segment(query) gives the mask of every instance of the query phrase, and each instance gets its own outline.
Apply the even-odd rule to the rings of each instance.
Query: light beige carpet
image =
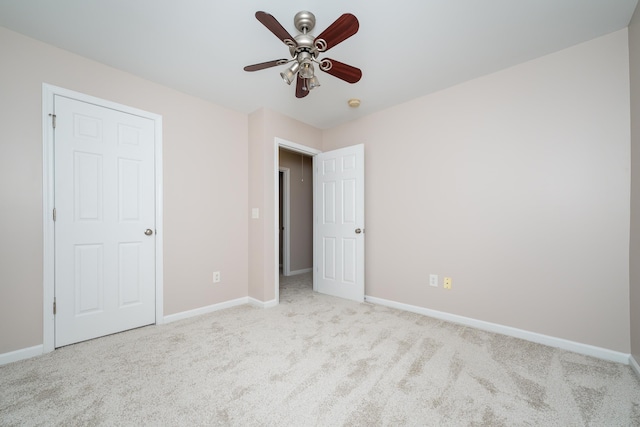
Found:
[[[143,328],[59,349],[43,356],[0,367],[0,425],[164,425],[375,426],[380,425],[449,426],[640,426],[640,384],[629,367],[384,307],[352,302],[312,293],[309,274],[283,279],[280,306],[267,310],[243,306],[161,326]]]

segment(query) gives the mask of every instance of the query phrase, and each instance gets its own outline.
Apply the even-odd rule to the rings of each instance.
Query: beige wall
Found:
[[[359,143],[365,143],[366,173],[366,294],[628,353],[629,345],[629,200],[630,194],[628,41],[627,29],[397,106],[323,133],[323,150]],[[428,273],[440,274],[440,288],[428,286]],[[442,276],[453,277],[453,290],[442,289]]]
[[[631,311],[637,313],[640,306],[640,270],[630,260],[637,259],[640,246],[638,219],[633,220],[629,255],[630,197],[634,214],[640,206],[637,175],[633,174],[633,197],[630,190],[629,39],[633,72],[637,75],[639,43],[637,16],[628,33],[624,30],[401,105],[325,132],[262,108],[247,117],[0,28],[0,115],[3,133],[0,143],[0,228],[0,354],[42,343],[42,163],[41,84],[45,82],[163,115],[164,142],[165,315],[245,296],[268,302],[275,297],[274,137],[325,150],[361,143],[366,143],[367,294],[624,352],[640,353],[640,330],[636,316],[630,320],[629,277],[631,273]],[[638,162],[638,81],[632,78],[633,164]],[[453,277],[453,291],[428,287],[429,272]],[[211,285],[211,272],[221,270],[223,283]],[[249,219],[252,206],[260,208],[260,219]]]
[[[290,271],[309,269],[313,267],[313,186],[312,157],[293,152],[288,150],[280,149],[279,154],[279,165],[290,169]],[[302,163],[300,158],[304,159],[304,167]]]
[[[0,142],[0,193],[2,200],[0,215],[0,354],[42,343],[42,302],[43,298],[42,245],[42,86],[44,82],[163,115],[164,181],[164,310],[166,315],[246,296],[248,283],[247,258],[248,119],[246,115],[230,111],[150,82],[0,28],[0,120],[2,131]],[[222,271],[222,284],[213,286],[211,277],[214,270]]]
[[[631,212],[630,265],[630,294],[631,330],[631,352],[636,361],[640,361],[640,15],[639,8],[637,8],[629,27],[631,106]]]
[[[249,115],[249,208],[260,208],[260,219],[250,219],[249,232],[249,296],[258,300],[267,302],[275,299],[276,249],[275,232],[277,225],[275,215],[275,172],[274,168],[276,151],[274,142],[276,137],[319,150],[322,143],[322,132],[318,129],[270,110],[261,109]]]
[[[267,150],[264,139],[265,127],[265,109],[260,109],[249,116],[249,142],[248,158],[249,192],[248,197],[249,209],[255,208],[259,209],[260,218],[249,220],[248,234],[249,264],[248,275],[249,283],[248,292],[249,296],[260,301],[266,301],[265,294],[266,268],[265,264],[266,258],[264,253],[266,229],[265,230],[264,217],[265,193],[268,189],[264,188],[269,182],[268,173],[269,165],[265,163],[265,150]],[[250,212],[246,212],[249,217]]]

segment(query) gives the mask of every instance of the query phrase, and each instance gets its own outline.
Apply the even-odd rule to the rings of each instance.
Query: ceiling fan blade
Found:
[[[294,47],[298,45],[295,40],[281,24],[272,15],[262,11],[258,11],[255,15],[258,20],[277,37],[286,44]]]
[[[297,80],[296,89],[296,97],[298,98],[302,98],[308,95],[309,94],[308,83],[303,78],[297,77],[296,80]]]
[[[323,71],[327,73],[345,81],[349,83],[356,83],[361,79],[362,75],[362,71],[357,68],[333,59],[326,58],[321,61],[319,68]]]
[[[275,60],[256,64],[250,65],[244,67],[244,70],[249,72],[256,71],[276,66],[285,64],[289,62],[289,60],[285,59],[277,59],[279,60]]]
[[[315,38],[314,44],[321,52],[326,51],[350,37],[357,33],[359,27],[359,23],[356,17],[353,14],[347,13],[341,16],[332,24]]]

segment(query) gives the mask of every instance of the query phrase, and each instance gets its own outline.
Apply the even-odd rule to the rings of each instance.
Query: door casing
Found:
[[[283,178],[282,193],[280,196],[282,199],[283,234],[282,241],[282,268],[284,276],[290,276],[290,240],[291,236],[290,231],[290,168],[279,167],[279,172],[283,173],[282,180]]]
[[[55,341],[55,323],[53,308],[55,292],[55,258],[53,210],[55,206],[54,189],[55,172],[54,167],[54,135],[52,123],[52,115],[54,111],[54,96],[58,95],[147,118],[154,121],[155,149],[155,214],[156,236],[155,261],[155,287],[156,299],[155,310],[156,324],[163,324],[163,226],[162,197],[163,193],[162,170],[162,117],[159,115],[55,86],[43,83],[42,93],[43,165],[43,353],[54,351]]]

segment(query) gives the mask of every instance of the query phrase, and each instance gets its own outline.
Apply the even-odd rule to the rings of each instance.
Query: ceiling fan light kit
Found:
[[[286,82],[289,86],[296,76],[297,73],[300,67],[300,65],[298,62],[294,62],[291,66],[284,71],[280,73],[280,75],[285,82],[285,84]]]
[[[315,28],[316,19],[312,12],[304,11],[298,12],[294,18],[294,25],[300,33],[293,38],[273,16],[265,12],[259,11],[255,15],[258,20],[287,46],[292,59],[279,59],[251,65],[244,67],[244,70],[250,72],[291,63],[280,75],[284,82],[290,85],[295,79],[296,83],[296,98],[302,98],[308,95],[309,91],[321,86],[319,80],[315,73],[314,63],[324,72],[352,84],[360,80],[362,73],[360,69],[329,58],[318,59],[319,54],[331,48],[357,33],[359,26],[357,18],[351,14],[344,14],[319,35],[315,37],[309,33]]]

